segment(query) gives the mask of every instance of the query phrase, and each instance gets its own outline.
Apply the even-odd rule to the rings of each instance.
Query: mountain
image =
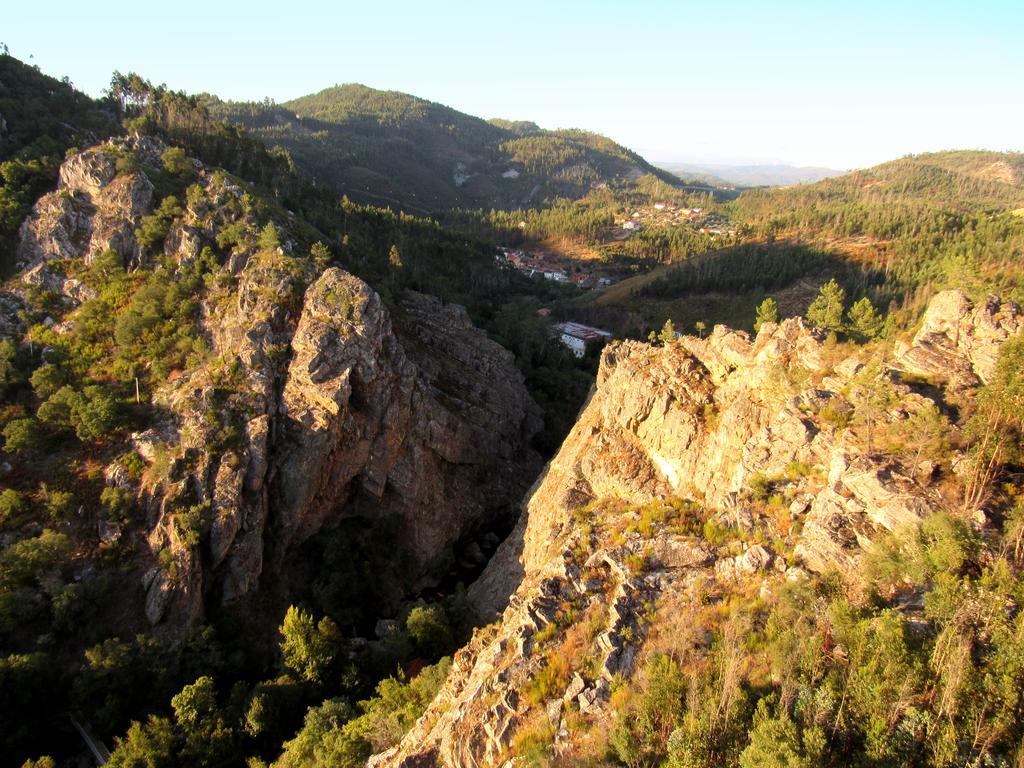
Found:
[[[0,257],[13,253],[17,243],[17,230],[38,197],[52,187],[65,152],[73,146],[87,146],[112,134],[117,128],[116,115],[111,105],[96,101],[78,92],[67,83],[51,78],[11,56],[0,53],[0,178]],[[8,270],[12,264],[10,260],[0,263],[0,272]]]
[[[698,180],[717,186],[755,187],[766,186],[787,186],[808,183],[843,174],[844,171],[820,167],[804,167],[781,164],[765,164],[743,165],[687,163],[677,162],[657,162],[657,166],[686,180]]]
[[[958,513],[959,497],[942,489],[973,471],[955,468],[972,454],[944,441],[948,404],[974,400],[979,383],[1010,387],[1011,370],[997,363],[1004,345],[1024,364],[1021,307],[994,298],[977,306],[955,291],[936,295],[916,335],[883,364],[866,348],[832,362],[823,336],[798,318],[763,325],[756,338],[720,326],[706,339],[686,335],[659,346],[626,341],[605,348],[596,389],[569,437],[527,499],[518,525],[469,592],[484,617],[499,617],[457,654],[447,681],[401,744],[371,759],[375,768],[500,765],[511,755],[569,765],[809,765],[856,764],[868,752],[902,764],[935,764],[946,748],[965,756],[980,750],[950,733],[915,729],[905,742],[899,731],[947,706],[926,692],[943,689],[957,700],[953,731],[960,735],[981,726],[1011,752],[1017,745],[996,719],[1017,706],[1017,696],[948,688],[955,674],[997,675],[1006,684],[1024,680],[1024,665],[1005,668],[999,656],[1021,641],[1019,614],[998,607],[1021,583],[982,586],[1010,562],[980,565],[999,551],[998,526]],[[994,608],[972,610],[956,600],[967,593]],[[944,654],[955,636],[966,644],[958,661]],[[817,742],[822,722],[832,737]]]
[[[441,229],[435,222],[351,203],[310,185],[256,140],[210,117],[197,100],[129,76],[116,76],[107,114],[122,119],[130,134],[62,150],[51,179],[11,173],[3,191],[20,199],[48,187],[29,206],[8,259],[14,271],[0,290],[0,358],[4,470],[0,490],[0,732],[5,751],[17,764],[45,752],[73,764],[84,746],[70,719],[52,713],[71,710],[96,739],[110,744],[147,713],[168,714],[181,687],[239,681],[249,706],[274,708],[255,751],[272,760],[323,690],[373,695],[374,685],[417,654],[441,657],[434,644],[410,645],[404,625],[388,641],[337,651],[327,690],[306,673],[281,687],[250,688],[276,666],[278,629],[287,615],[333,614],[318,625],[334,642],[373,630],[378,620],[417,607],[444,625],[443,652],[465,631],[455,585],[474,576],[515,520],[516,504],[539,470],[538,434],[561,440],[550,419],[561,408],[571,420],[590,385],[590,374],[561,347],[547,344],[547,329],[531,302],[543,287],[495,263],[493,247]],[[241,755],[235,734],[209,748]],[[54,83],[42,76],[30,86],[53,93]],[[473,323],[491,327],[507,349]],[[8,123],[23,134],[31,127],[20,120]],[[549,404],[542,412],[530,390]]]
[[[648,174],[670,183],[675,178],[647,163],[642,157],[599,135],[579,130],[542,130],[532,123],[500,120],[486,121],[407,94],[348,84],[280,104],[224,102],[210,96],[205,102],[213,114],[243,126],[270,145],[285,148],[302,171],[357,200],[423,213],[458,207],[510,208],[538,205],[557,197],[577,198],[601,185],[626,185]]]
[[[217,103],[115,72],[108,97],[96,102],[22,64],[2,59],[7,148],[1,169],[8,273],[0,292],[0,745],[12,765],[74,767],[105,756],[109,765],[427,768],[576,765],[684,767],[1012,765],[1021,760],[1024,647],[1024,312],[1020,307],[1023,230],[1020,156],[969,152],[921,155],[804,187],[747,191],[734,201],[666,186],[650,173],[540,210],[458,211],[431,219],[343,199],[332,185],[297,172],[294,156],[217,117]],[[445,167],[473,146],[490,163],[496,137],[520,137],[523,169],[550,192],[569,178],[550,134],[529,123],[483,122],[407,97],[358,90],[305,105],[327,124],[361,125],[364,158],[386,162],[402,143],[419,165]],[[611,239],[600,268],[640,272],[656,258],[676,263],[593,293],[523,274],[495,254],[497,233]],[[632,309],[650,319],[699,319],[696,337],[672,327],[574,359],[551,333],[551,321],[582,309]],[[706,323],[733,311],[746,326],[766,294],[780,299],[758,307],[757,334]],[[576,149],[618,156],[596,137]],[[411,137],[433,148],[416,156]]]
[[[722,209],[737,226],[745,228],[747,238],[623,281],[599,294],[579,299],[592,321],[614,324],[627,313],[642,316],[648,327],[657,328],[669,316],[682,328],[692,328],[695,322],[750,328],[755,316],[750,309],[771,295],[788,314],[803,314],[824,281],[837,277],[853,296],[869,296],[876,306],[887,307],[890,321],[905,328],[917,321],[928,297],[942,288],[962,288],[977,300],[994,291],[1018,301],[1024,300],[1024,267],[1016,255],[1024,245],[1024,221],[1013,213],[1024,206],[1024,154],[954,150],[910,156],[811,184],[781,188],[745,190]]]

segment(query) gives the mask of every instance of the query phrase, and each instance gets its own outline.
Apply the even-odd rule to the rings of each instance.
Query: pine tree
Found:
[[[259,237],[259,245],[262,250],[276,250],[281,244],[279,232],[276,226],[270,221],[261,231]]]
[[[829,279],[821,288],[818,295],[808,308],[806,315],[808,322],[815,327],[837,333],[843,330],[843,317],[845,301],[845,290],[833,279]]]
[[[878,337],[884,328],[884,319],[868,298],[864,297],[852,305],[847,315],[849,330],[852,336],[863,342],[869,341]]]
[[[754,326],[754,331],[759,333],[761,326],[765,323],[776,323],[778,320],[778,306],[776,301],[771,297],[766,297],[757,308]]]
[[[673,321],[670,319],[666,319],[665,323],[658,337],[662,344],[667,346],[673,343],[676,339]]]
[[[389,251],[388,257],[388,261],[391,268],[397,270],[402,269],[404,265],[402,261],[400,253],[396,245],[392,245]]]

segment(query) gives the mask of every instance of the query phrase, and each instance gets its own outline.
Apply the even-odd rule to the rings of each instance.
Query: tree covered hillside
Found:
[[[962,288],[977,299],[992,291],[1019,301],[1024,297],[1024,221],[1019,212],[1024,203],[1024,156],[1013,153],[952,151],[911,156],[812,184],[786,188],[747,191],[724,208],[740,230],[741,245],[698,255],[620,284],[596,299],[599,306],[641,312],[653,326],[668,316],[689,329],[698,321],[750,327],[754,320],[753,306],[773,295],[789,314],[802,314],[820,284],[835,277],[853,298],[869,297],[876,307],[888,311],[893,327],[907,327],[915,321],[930,295],[947,288]]]
[[[558,196],[578,198],[595,186],[611,183],[628,183],[648,173],[674,184],[672,175],[651,166],[643,158],[602,136],[578,130],[545,131],[530,122],[487,121],[406,94],[376,90],[350,83],[280,104],[223,102],[211,96],[206,101],[212,113],[250,129],[269,145],[284,147],[306,173],[358,200],[401,207],[412,212],[429,212],[456,207],[509,207],[541,204]]]
[[[117,125],[112,105],[97,102],[78,92],[67,82],[47,76],[7,54],[0,56],[0,254],[13,254],[18,229],[38,196],[55,184],[58,168],[69,148],[94,142],[110,135]],[[4,260],[0,265],[0,273],[10,268],[10,260]]]

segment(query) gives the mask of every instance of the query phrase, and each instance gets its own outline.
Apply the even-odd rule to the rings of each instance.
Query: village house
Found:
[[[575,322],[567,321],[553,325],[554,332],[558,334],[559,341],[571,350],[576,357],[582,358],[586,352],[587,345],[591,343],[604,343],[612,338],[612,334],[607,331]]]

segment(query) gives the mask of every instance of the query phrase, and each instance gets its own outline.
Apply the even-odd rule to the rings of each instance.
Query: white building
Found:
[[[582,358],[585,354],[588,343],[595,342],[604,342],[613,338],[611,333],[600,329],[578,323],[568,321],[557,324],[553,327],[558,336],[560,342],[571,350],[576,357]]]
[[[540,268],[536,268],[531,272],[531,276],[539,275],[547,279],[559,282],[564,282],[568,281],[568,277],[567,273],[561,270],[555,270]]]

